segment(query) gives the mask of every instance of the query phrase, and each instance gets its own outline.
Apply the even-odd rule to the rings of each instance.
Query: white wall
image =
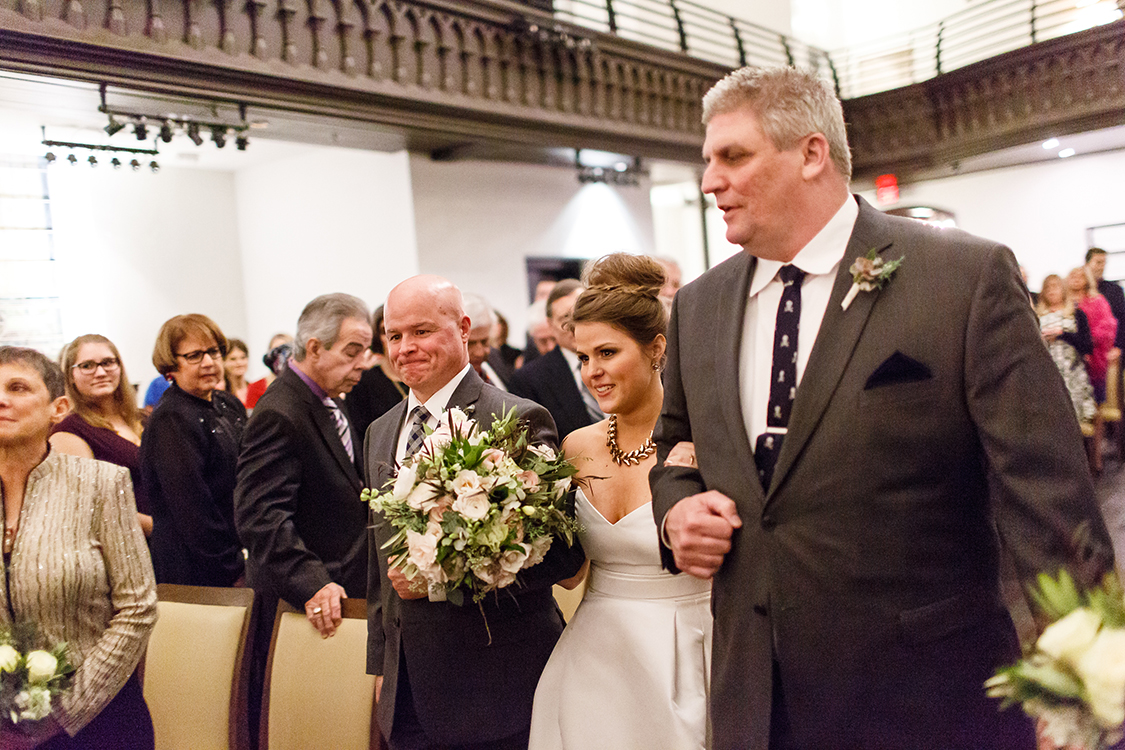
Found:
[[[524,329],[528,297],[525,256],[541,256],[591,259],[615,251],[653,253],[653,220],[647,180],[638,187],[613,187],[603,184],[580,185],[573,168],[493,162],[435,162],[423,156],[411,156],[410,164],[420,271],[446,276],[465,291],[482,295],[509,320],[512,342],[518,342]]]
[[[1120,177],[1125,173],[1125,150],[1108,153],[1075,157],[900,186],[900,206],[927,205],[952,211],[961,229],[1008,245],[1028,271],[1030,288],[1038,289],[1043,277],[1050,273],[1065,273],[1085,260],[1087,227],[1125,222],[1125,191]],[[1125,268],[1115,263],[1107,269],[1107,276],[1124,278]],[[874,194],[869,192],[863,194],[874,206]]]
[[[122,354],[131,381],[145,384],[157,374],[151,363],[152,347],[161,324],[174,315],[189,312],[208,314],[231,336],[245,330],[246,321],[236,224],[234,183],[230,173],[165,168],[157,175],[145,168],[135,174],[127,167],[115,172],[104,163],[97,168],[57,164],[48,170],[64,338],[68,340],[85,333],[101,333],[115,342]]]
[[[792,34],[805,42],[830,50],[835,50],[899,34],[933,23],[970,6],[970,0],[790,0],[792,11]]]
[[[293,155],[238,170],[234,177],[246,316],[245,338],[251,349],[251,374],[265,371],[259,360],[270,337],[281,331],[293,333],[301,310],[315,295],[344,291],[364,299],[372,308],[382,303],[393,284],[419,272],[409,160],[405,152],[387,153],[313,147],[294,150]]]

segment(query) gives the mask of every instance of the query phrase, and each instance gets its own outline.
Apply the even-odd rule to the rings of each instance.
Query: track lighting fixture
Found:
[[[160,138],[166,143],[171,143],[173,136],[173,131],[172,124],[169,120],[165,120],[162,124],[160,130]]]
[[[154,174],[160,172],[160,167],[156,161],[151,161],[149,165],[150,169]]]
[[[188,122],[186,129],[186,133],[189,138],[197,147],[202,145],[204,141],[203,137],[200,134],[200,127],[198,123],[194,122]]]
[[[104,129],[107,135],[112,136],[126,127],[126,124],[118,121],[111,115],[110,115],[108,124],[106,125]]]
[[[95,156],[91,154],[88,158],[88,162],[91,167],[95,167],[99,164]]]
[[[111,165],[114,170],[119,170],[122,164],[119,159],[115,157],[111,159]]]
[[[226,141],[226,127],[212,126],[212,131],[211,140],[213,141],[217,148],[224,148]]]
[[[139,171],[141,164],[137,159],[134,159],[129,162],[131,167],[134,172]]]
[[[67,160],[72,166],[76,164],[78,160],[76,155],[72,153],[68,155]]]
[[[48,164],[52,164],[56,160],[56,156],[51,152],[47,152],[44,158]]]
[[[244,133],[240,133],[236,138],[236,146],[239,151],[245,151],[247,148],[249,143],[248,138]]]

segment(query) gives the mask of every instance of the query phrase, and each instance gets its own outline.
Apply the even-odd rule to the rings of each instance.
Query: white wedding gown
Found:
[[[549,659],[536,691],[532,720],[530,750],[694,750],[708,745],[708,708],[711,644],[710,583],[684,574],[673,576],[661,568],[657,534],[650,503],[640,507],[611,525],[579,490],[576,503],[577,516],[585,531],[579,536],[590,564],[587,592]]]

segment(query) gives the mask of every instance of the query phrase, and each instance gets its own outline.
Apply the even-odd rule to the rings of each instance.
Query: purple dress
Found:
[[[85,441],[91,449],[95,459],[125,467],[130,471],[138,513],[151,515],[149,500],[143,484],[139,460],[139,447],[110,429],[94,426],[77,414],[71,413],[51,429],[53,433],[64,432],[73,434]]]

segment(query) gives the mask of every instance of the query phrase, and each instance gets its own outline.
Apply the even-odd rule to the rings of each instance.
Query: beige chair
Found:
[[[254,595],[252,590],[160,584],[158,588],[158,620],[150,639],[144,665],[144,696],[153,717],[156,750],[249,750],[246,697],[251,649],[249,642]]]
[[[1118,441],[1118,453],[1119,457],[1125,458],[1125,431],[1122,427],[1121,374],[1121,363],[1119,358],[1108,363],[1106,382],[1106,398],[1104,403],[1099,406],[1099,414],[1103,423],[1116,423],[1115,433]]]
[[[330,748],[334,750],[379,750],[386,748],[375,718],[375,677],[366,673],[367,635],[366,600],[350,598],[342,600],[343,620],[332,638],[323,639],[302,612],[295,610],[283,601],[279,601],[270,648],[262,705],[260,750],[308,750],[312,748]]]

